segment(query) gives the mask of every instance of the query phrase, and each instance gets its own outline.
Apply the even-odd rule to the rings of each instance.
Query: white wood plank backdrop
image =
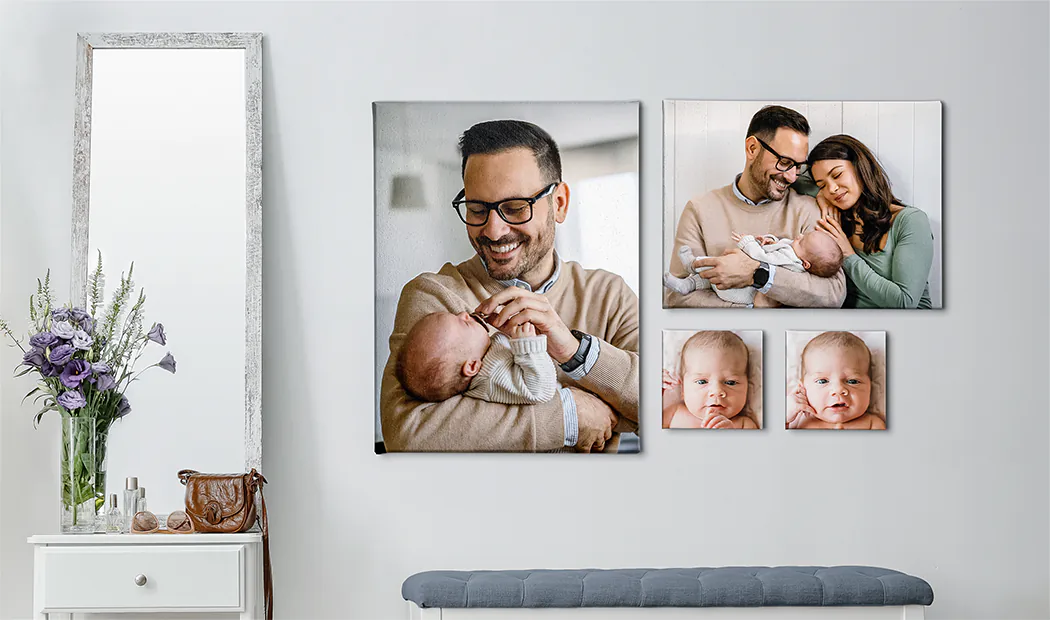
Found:
[[[795,110],[806,116],[812,128],[809,141],[811,148],[828,136],[843,133],[854,136],[871,149],[887,171],[895,195],[907,204],[922,209],[928,214],[935,238],[935,252],[929,280],[932,303],[935,308],[942,307],[942,118],[940,102],[707,101],[665,100],[664,108],[664,269],[668,265],[678,219],[689,198],[728,184],[743,169],[745,132],[753,114],[765,105],[778,104]]]

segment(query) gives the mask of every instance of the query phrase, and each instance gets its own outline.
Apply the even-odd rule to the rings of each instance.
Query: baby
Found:
[[[396,362],[396,376],[408,394],[419,400],[439,402],[458,394],[503,404],[536,404],[546,402],[554,396],[558,388],[556,370],[546,350],[546,336],[537,334],[531,322],[512,327],[512,339],[498,331],[490,337],[489,328],[480,315],[463,312],[457,314],[441,311],[425,315],[410,330]]]
[[[742,236],[734,232],[731,237],[737,242],[737,247],[754,260],[799,272],[805,271],[821,277],[832,277],[840,270],[843,259],[842,252],[831,235],[817,229],[797,236],[794,240],[780,239],[772,235],[766,235],[757,239],[751,235]],[[677,252],[682,263],[691,273],[686,278],[677,278],[668,272],[664,274],[665,286],[683,295],[698,289],[712,288],[721,300],[749,306],[753,305],[757,290],[752,287],[723,290],[713,286],[698,273],[711,267],[692,268],[695,258],[690,247],[682,245]]]
[[[741,414],[747,404],[749,387],[748,370],[749,355],[747,347],[740,337],[729,331],[700,331],[689,338],[683,346],[680,359],[680,374],[684,402],[670,405],[664,412],[664,428],[757,429],[757,424],[746,414]]]
[[[850,332],[825,332],[812,339],[803,350],[801,358],[800,381],[793,391],[794,407],[789,403],[786,426],[790,429],[886,429],[882,417],[868,411],[871,398],[872,382],[871,376],[872,356],[863,340]]]

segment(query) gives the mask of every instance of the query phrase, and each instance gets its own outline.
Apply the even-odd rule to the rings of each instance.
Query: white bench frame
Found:
[[[925,605],[848,607],[842,606],[810,607],[796,606],[772,607],[683,607],[555,608],[420,608],[414,602],[408,601],[409,620],[481,620],[491,618],[501,620],[730,620],[924,620]]]

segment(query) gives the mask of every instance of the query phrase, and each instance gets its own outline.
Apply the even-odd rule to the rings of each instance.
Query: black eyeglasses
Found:
[[[540,199],[550,195],[561,182],[556,182],[547,186],[536,195],[526,198],[512,198],[497,202],[472,201],[464,200],[465,190],[461,190],[451,204],[463,222],[469,226],[483,226],[488,221],[490,211],[495,210],[504,221],[512,225],[526,224],[533,218],[533,205]]]
[[[767,143],[755,136],[760,145],[778,158],[776,165],[777,171],[786,172],[793,168],[797,168],[797,174],[802,175],[807,171],[809,166],[807,162],[798,162],[788,157],[782,156],[770,147]]]

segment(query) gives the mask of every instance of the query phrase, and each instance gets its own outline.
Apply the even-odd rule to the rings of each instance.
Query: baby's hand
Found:
[[[775,239],[770,235],[763,235],[759,240],[760,244],[764,246],[765,245],[769,245],[775,243]]]
[[[662,386],[663,392],[681,385],[681,380],[675,372],[663,369],[662,380]]]
[[[733,428],[733,425],[730,419],[722,415],[718,414],[712,416],[703,422],[703,428],[712,429]]]
[[[786,427],[789,429],[797,429],[809,419],[817,417],[815,411],[809,403],[805,388],[800,380],[791,394],[792,400],[786,413]]]
[[[732,240],[736,242],[740,242],[742,238],[742,236],[738,234],[738,233],[734,231],[731,236],[732,236]]]
[[[512,338],[516,339],[536,336],[536,331],[534,326],[530,321],[513,326],[511,329]]]

